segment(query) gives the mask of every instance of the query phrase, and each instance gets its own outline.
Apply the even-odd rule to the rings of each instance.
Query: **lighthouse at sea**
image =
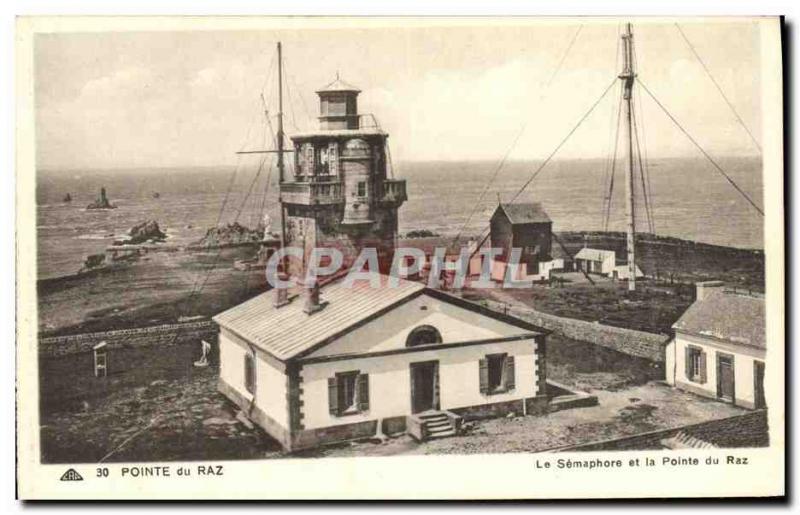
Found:
[[[288,273],[302,278],[314,247],[334,247],[342,252],[345,266],[349,266],[363,248],[376,248],[381,269],[386,272],[394,253],[398,229],[398,209],[407,198],[405,180],[390,178],[386,172],[391,170],[387,146],[388,134],[381,129],[372,114],[359,114],[357,101],[360,90],[338,78],[318,91],[320,107],[319,129],[313,132],[291,135],[294,148],[294,174],[284,178],[280,185],[280,199],[283,218],[285,246],[303,248],[304,260],[290,260]]]

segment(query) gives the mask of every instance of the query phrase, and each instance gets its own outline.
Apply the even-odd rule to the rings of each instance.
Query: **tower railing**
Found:
[[[316,181],[312,182],[285,182],[280,185],[280,192],[282,201],[287,203],[309,205],[327,205],[339,203],[344,201],[341,182],[337,181]]]

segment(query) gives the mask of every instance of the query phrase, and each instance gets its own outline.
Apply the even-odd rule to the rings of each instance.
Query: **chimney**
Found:
[[[698,282],[695,284],[696,288],[696,300],[698,301],[703,300],[708,297],[715,292],[720,292],[724,290],[725,285],[723,281],[715,280],[709,281]]]
[[[316,278],[310,278],[304,286],[305,292],[305,299],[304,312],[310,315],[322,309],[323,306],[320,301],[320,289]]]
[[[282,285],[275,287],[276,290],[274,300],[274,305],[277,309],[289,303],[288,292],[288,288]],[[278,277],[281,282],[288,281],[288,275],[279,271]]]

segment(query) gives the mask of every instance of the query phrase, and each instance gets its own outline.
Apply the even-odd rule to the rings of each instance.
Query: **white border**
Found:
[[[721,14],[732,15],[797,13],[796,3],[765,0],[758,2],[718,2],[676,1],[657,5],[634,2],[607,1],[600,3],[594,1],[549,3],[536,5],[536,14],[609,14],[633,11],[649,15],[668,14]],[[335,3],[335,8],[324,2],[291,2],[293,14],[386,14],[402,12],[412,14],[533,14],[531,6],[509,1],[483,2],[459,2],[455,4],[416,1],[372,3],[344,1]],[[205,14],[288,13],[288,9],[278,9],[259,5],[257,9],[251,3],[236,0],[223,3],[200,1],[193,2],[190,7],[180,2],[147,0],[124,5],[115,4],[111,10],[109,2],[70,2],[70,14],[142,14],[151,13],[176,14]],[[46,14],[64,11],[64,4],[52,1],[46,2],[38,1],[15,6],[4,4],[4,34],[2,55],[6,62],[13,62],[13,14]],[[4,119],[7,123],[2,124],[4,153],[9,171],[14,169],[13,157],[14,123],[11,114],[14,110],[14,96],[11,92],[12,74],[3,74],[2,84],[6,94],[2,96]],[[9,333],[8,341],[13,341],[13,274],[6,274],[2,304],[6,323],[2,325]],[[14,220],[13,201],[13,188],[3,188],[2,208],[6,215],[5,220]],[[0,261],[8,272],[13,270],[14,260],[11,245],[6,245],[0,253]],[[9,414],[13,413],[13,389],[8,385],[2,398]],[[7,368],[5,377],[12,378],[13,349],[9,348],[7,357],[2,366]],[[5,442],[13,452],[14,433],[11,424],[6,424]],[[7,223],[2,226],[10,242],[13,237],[12,225]],[[8,477],[4,476],[3,485],[13,485],[13,471],[8,471]],[[778,283],[779,276],[769,273],[767,279],[770,285]],[[781,197],[768,192],[765,186],[765,198],[774,201]],[[791,147],[795,148],[795,135],[791,135]],[[791,67],[795,65],[797,58],[794,51]],[[6,500],[14,494],[9,491]]]

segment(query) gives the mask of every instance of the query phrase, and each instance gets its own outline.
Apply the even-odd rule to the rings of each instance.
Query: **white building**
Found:
[[[682,389],[743,407],[754,409],[765,407],[764,382],[766,346],[765,335],[765,307],[763,298],[727,291],[721,282],[715,281],[697,284],[697,299],[673,326],[675,337],[666,346],[666,378],[668,383]]]
[[[616,265],[611,275],[614,279],[627,280],[630,276],[630,270],[628,264],[624,264]],[[644,276],[642,271],[637,264],[636,267],[636,278],[640,278]]]
[[[587,273],[591,273],[611,276],[615,270],[616,264],[616,255],[614,251],[587,248],[583,248],[574,256],[575,267],[577,271],[583,271]]]
[[[286,290],[271,290],[214,317],[220,328],[220,390],[289,451],[326,443],[407,430],[419,438],[455,433],[463,417],[497,416],[512,412],[523,414],[547,410],[545,390],[545,331],[530,324],[414,282],[399,280],[397,287],[389,287],[386,276],[376,276],[382,287],[373,287],[363,280],[348,288],[343,279],[286,299]]]

